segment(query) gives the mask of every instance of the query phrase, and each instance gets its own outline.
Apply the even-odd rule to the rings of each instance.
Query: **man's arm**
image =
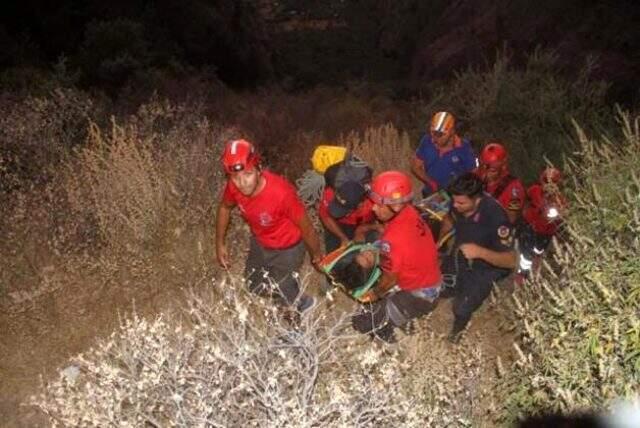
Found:
[[[427,185],[429,181],[429,178],[426,173],[424,167],[424,163],[421,159],[416,156],[412,159],[411,164],[411,170],[414,175],[421,181]]]
[[[393,286],[397,284],[397,275],[391,272],[383,271],[379,279],[373,287],[366,293],[360,298],[360,301],[366,303],[375,301],[383,297]]]
[[[433,192],[437,191],[439,187],[437,182],[433,179],[425,172],[424,161],[417,157],[412,160],[411,166],[411,170],[416,177],[422,182],[430,187]]]
[[[329,216],[324,216],[320,215],[320,220],[327,230],[336,236],[340,239],[342,245],[346,244],[350,240],[343,231],[339,224],[333,217]]]
[[[481,259],[493,266],[500,268],[511,269],[515,269],[517,264],[517,255],[516,251],[512,249],[507,251],[495,251],[473,243],[460,244],[460,249],[468,260],[477,259]]]
[[[443,218],[441,222],[441,225],[438,237],[438,242],[446,236],[448,232],[452,230],[454,224],[453,219],[450,214],[446,214]]]
[[[311,258],[312,263],[315,267],[323,257],[320,244],[320,241],[311,221],[306,212],[303,215],[297,223],[297,224],[301,231],[304,244]]]
[[[382,297],[387,292],[395,285],[397,284],[397,275],[394,273],[386,271],[383,271],[381,276],[373,288],[374,292],[378,298]]]
[[[377,231],[380,235],[384,231],[384,227],[382,224],[373,222],[375,223],[367,223],[358,225],[355,231],[354,236],[354,241],[358,242],[362,242],[366,241],[366,235],[371,231]]]
[[[228,268],[228,254],[225,242],[226,233],[230,222],[231,211],[234,207],[234,205],[224,201],[221,201],[218,206],[216,220],[216,229],[215,240],[216,256],[218,263],[224,267],[225,269]]]

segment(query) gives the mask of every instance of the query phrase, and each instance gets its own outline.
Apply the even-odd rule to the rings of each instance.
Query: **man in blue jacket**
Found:
[[[453,180],[465,173],[474,170],[477,166],[477,159],[469,141],[457,135],[455,129],[455,118],[450,112],[438,112],[432,116],[429,131],[421,139],[415,157],[412,161],[411,168],[415,176],[425,184],[422,190],[423,198],[441,189],[445,189]]]

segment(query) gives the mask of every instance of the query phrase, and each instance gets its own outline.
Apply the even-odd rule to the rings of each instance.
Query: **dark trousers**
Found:
[[[443,295],[453,297],[453,303],[452,308],[455,319],[453,328],[456,333],[463,330],[470,320],[473,313],[481,306],[484,301],[490,294],[494,283],[508,275],[504,270],[495,269],[484,267],[473,267],[462,257],[460,252],[456,251],[453,255],[444,257],[441,268],[447,284],[450,288]]]
[[[525,223],[518,228],[518,238],[520,250],[527,258],[531,260],[533,256],[542,254],[547,248],[551,242],[553,235],[546,235],[535,232],[531,226]]]
[[[292,305],[300,293],[299,283],[294,273],[299,271],[304,259],[305,249],[302,241],[295,245],[286,249],[268,249],[261,246],[252,235],[250,242],[250,247],[246,262],[244,274],[250,291],[260,295],[266,295],[282,299],[286,305]],[[275,285],[275,290],[271,285]]]
[[[385,341],[393,341],[394,327],[403,327],[411,320],[430,313],[436,306],[437,296],[431,300],[416,296],[410,292],[404,291],[399,291],[389,295],[382,299],[370,304],[366,304],[357,314],[352,317],[352,325],[355,330],[364,334],[371,334]]]

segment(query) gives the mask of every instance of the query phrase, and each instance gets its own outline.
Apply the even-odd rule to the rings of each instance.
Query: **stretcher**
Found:
[[[342,246],[326,255],[319,263],[320,268],[327,276],[331,280],[332,284],[338,287],[348,295],[358,301],[378,280],[381,276],[382,272],[379,266],[380,258],[379,249],[376,245],[369,243],[356,243],[350,242],[349,244]],[[352,262],[353,258],[361,251],[374,251],[374,266],[366,282],[360,285],[344,284],[338,282],[333,274],[334,269],[342,267]]]

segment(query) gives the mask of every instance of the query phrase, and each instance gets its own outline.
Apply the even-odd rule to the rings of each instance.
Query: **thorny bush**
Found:
[[[230,275],[219,282],[206,280],[207,286],[188,290],[187,303],[181,318],[160,317],[148,320],[139,317],[123,320],[119,330],[87,352],[74,358],[71,366],[61,372],[59,379],[49,383],[40,395],[31,398],[31,402],[47,414],[54,426],[218,426],[344,427],[441,426],[467,426],[463,411],[472,412],[468,407],[482,356],[466,350],[456,381],[449,375],[448,368],[433,364],[433,359],[445,356],[437,347],[427,354],[419,345],[409,352],[383,348],[354,336],[346,313],[339,315],[322,305],[297,318],[245,291],[243,280]],[[416,370],[421,376],[402,376],[409,370]]]

